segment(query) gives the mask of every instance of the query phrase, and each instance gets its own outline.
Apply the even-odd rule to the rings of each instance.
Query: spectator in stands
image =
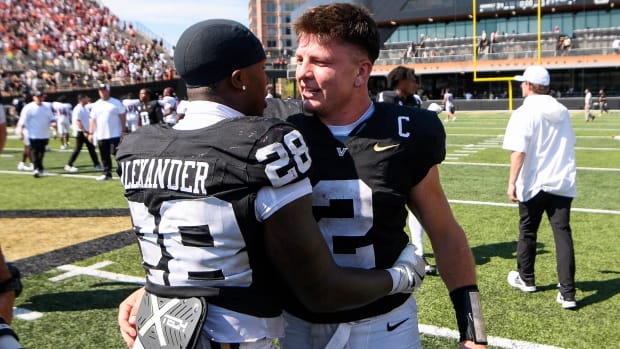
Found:
[[[607,97],[605,92],[604,89],[600,89],[598,99],[600,114],[599,116],[602,116],[603,113],[608,113]]]
[[[414,42],[410,42],[408,45],[405,58],[414,58],[416,55],[416,46]]]
[[[614,39],[612,43],[612,46],[614,53],[619,54],[620,54],[620,39],[616,38],[618,39]]]
[[[30,71],[23,79],[23,84],[31,84],[30,88],[43,91],[71,87],[75,82],[75,78],[64,80],[60,71],[78,71],[80,75],[80,85],[84,85],[84,80],[104,79],[101,75],[118,73],[123,77],[118,80],[128,81],[131,79],[127,62],[129,57],[135,56],[135,65],[151,67],[154,71],[159,64],[161,71],[166,71],[168,64],[159,60],[159,53],[166,53],[159,43],[140,45],[145,41],[135,34],[135,29],[130,25],[133,36],[127,35],[125,29],[111,12],[94,0],[37,1],[13,0],[13,5],[0,7],[0,18],[3,18],[3,43],[7,65],[16,71]],[[87,61],[96,62],[98,67],[89,72]],[[19,92],[18,88],[11,86],[8,92],[12,94]],[[31,35],[24,33],[37,33]]]
[[[488,53],[488,48],[489,44],[486,31],[484,30],[483,30],[480,37],[478,44],[478,48],[477,49],[478,55],[482,55]]]

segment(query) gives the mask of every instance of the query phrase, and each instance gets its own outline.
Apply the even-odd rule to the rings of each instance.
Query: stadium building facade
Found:
[[[450,87],[459,99],[471,95],[473,99],[507,98],[510,90],[514,90],[515,97],[521,96],[516,82],[498,81],[493,80],[502,77],[511,77],[522,72],[526,66],[540,62],[550,70],[553,94],[564,97],[581,96],[586,87],[595,93],[604,88],[608,96],[620,96],[620,1],[604,0],[577,0],[503,1],[481,0],[466,1],[454,0],[431,1],[421,0],[352,0],[370,10],[379,25],[384,46],[376,63],[370,85],[373,94],[385,88],[385,76],[393,68],[401,64],[414,68],[419,76],[419,89],[429,99],[440,99],[443,88]],[[328,2],[316,0],[307,2],[303,8]],[[298,11],[293,12],[294,19]]]

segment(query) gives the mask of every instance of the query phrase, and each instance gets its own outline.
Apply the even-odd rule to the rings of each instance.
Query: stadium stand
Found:
[[[91,88],[99,79],[117,86],[172,78],[174,74],[172,60],[162,41],[149,37],[135,29],[132,24],[121,22],[118,17],[94,0],[14,0],[10,2],[0,2],[0,91],[3,96],[11,96],[34,90],[53,92],[83,88]]]

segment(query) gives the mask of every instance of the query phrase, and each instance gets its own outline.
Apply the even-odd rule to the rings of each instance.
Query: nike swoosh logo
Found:
[[[398,147],[398,144],[383,146],[381,146],[377,143],[374,144],[373,150],[377,152],[380,152],[397,147]]]
[[[410,319],[408,318],[405,319],[393,325],[390,325],[389,321],[387,324],[387,331],[389,332],[393,331],[398,327]]]

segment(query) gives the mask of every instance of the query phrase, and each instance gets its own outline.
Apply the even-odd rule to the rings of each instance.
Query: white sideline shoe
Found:
[[[525,284],[525,283],[520,277],[519,273],[516,271],[510,271],[507,278],[508,283],[513,287],[521,290],[521,291],[529,293],[534,292],[537,290],[536,286],[534,285],[529,286]]]
[[[68,172],[74,173],[78,172],[78,168],[74,167],[75,166],[65,165],[64,168],[65,171]]]
[[[560,304],[565,309],[573,309],[577,307],[577,304],[575,300],[574,299],[570,300],[571,299],[565,299],[562,295],[562,294],[558,292],[556,299],[556,302]]]
[[[99,182],[108,180],[112,180],[112,177],[110,176],[102,175],[97,177],[96,176],[96,181],[100,181]]]

